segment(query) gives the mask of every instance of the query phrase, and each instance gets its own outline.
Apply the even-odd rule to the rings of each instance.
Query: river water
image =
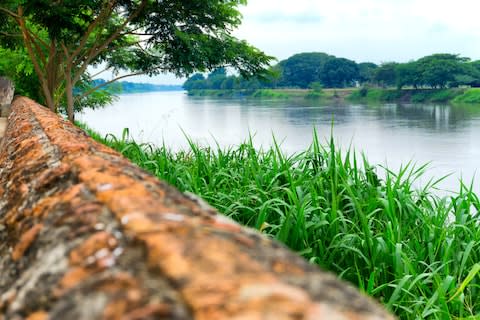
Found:
[[[383,164],[394,170],[411,161],[419,164],[430,163],[428,173],[418,184],[426,183],[430,177],[439,177],[450,174],[440,186],[447,190],[458,191],[460,177],[470,184],[480,166],[480,105],[454,106],[431,104],[390,104],[368,105],[356,103],[321,103],[317,101],[291,100],[226,99],[216,98],[189,97],[183,92],[157,92],[123,95],[113,105],[97,110],[88,110],[76,117],[102,134],[111,133],[120,137],[124,128],[128,128],[131,135],[136,141],[163,144],[175,150],[189,147],[185,135],[204,145],[213,145],[217,143],[222,146],[238,145],[252,133],[256,147],[271,145],[273,134],[286,153],[302,151],[311,143],[314,126],[321,140],[327,142],[333,129],[333,137],[344,150],[349,147],[365,154],[371,164]],[[475,189],[480,191],[480,183],[475,181]]]

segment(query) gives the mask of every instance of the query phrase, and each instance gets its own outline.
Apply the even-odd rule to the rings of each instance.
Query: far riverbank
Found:
[[[459,88],[437,89],[401,89],[401,90],[390,88],[351,88],[312,90],[304,89],[285,89],[280,89],[233,90],[192,90],[188,91],[188,96],[202,96],[232,98],[242,97],[262,99],[316,99],[329,101],[330,100],[345,100],[363,102],[392,102],[415,103],[431,102],[442,103],[476,103],[480,104],[480,88]]]

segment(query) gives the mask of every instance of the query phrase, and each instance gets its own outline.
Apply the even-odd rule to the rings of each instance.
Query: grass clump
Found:
[[[93,137],[117,150],[140,166],[180,189],[198,194],[224,214],[245,225],[255,228],[284,243],[313,263],[333,272],[379,300],[402,319],[463,319],[480,316],[480,201],[471,186],[460,182],[458,193],[443,198],[431,193],[438,181],[432,181],[421,189],[415,189],[412,183],[424,174],[425,166],[416,167],[409,163],[397,172],[370,165],[365,157],[350,151],[342,153],[335,145],[333,139],[325,146],[321,145],[315,133],[310,147],[303,152],[288,156],[282,153],[278,144],[267,150],[255,150],[251,139],[237,147],[222,149],[218,147],[202,147],[189,140],[191,149],[173,153],[164,146],[157,148],[147,144],[138,144],[128,138],[127,130],[121,139],[109,135],[104,138],[97,135]],[[380,178],[378,170],[384,170],[384,178]]]
[[[472,103],[476,103],[480,104],[480,88],[473,88],[466,90],[463,94],[456,97],[453,101],[455,102]]]
[[[263,89],[258,89],[253,92],[252,97],[257,98],[267,98],[284,99],[288,99],[290,96],[285,92],[279,91],[281,90]]]
[[[461,90],[453,89],[432,89],[428,90],[415,90],[411,91],[411,102],[415,103],[430,102],[448,102],[452,100],[460,94],[461,94]]]

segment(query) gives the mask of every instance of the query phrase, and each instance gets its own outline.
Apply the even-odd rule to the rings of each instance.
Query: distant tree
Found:
[[[238,82],[237,87],[240,89],[249,90],[251,91],[256,90],[262,88],[262,84],[260,80],[259,79],[255,77],[251,78],[248,78],[240,76],[238,79]]]
[[[209,72],[207,79],[211,79],[217,77],[225,77],[227,76],[227,72],[225,67],[215,68],[210,74]]]
[[[468,63],[462,63],[462,72],[455,75],[455,80],[448,84],[453,87],[462,86],[480,87],[480,61],[476,61]]]
[[[222,83],[226,80],[227,76],[226,68],[222,67],[216,69],[209,74],[207,78],[208,88],[211,89],[217,89],[215,90],[221,89],[222,85]]]
[[[294,55],[287,59],[280,62],[279,66],[282,70],[282,75],[281,86],[287,86],[304,88],[308,88],[309,84],[316,81],[320,81],[320,77],[326,62],[334,57],[324,53],[313,52],[311,53],[303,53]]]
[[[417,62],[411,60],[411,62],[399,64],[396,67],[396,84],[398,89],[402,89],[405,86],[412,86],[416,89],[422,85],[422,79],[421,75],[419,71]]]
[[[472,67],[473,68],[477,71],[480,72],[480,60],[478,60],[470,62],[470,64]]]
[[[384,63],[378,67],[375,71],[374,80],[378,83],[376,84],[380,85],[384,87],[397,85],[396,84],[397,79],[396,75],[396,71],[398,64],[399,63],[391,62],[387,62],[389,63]]]
[[[320,76],[321,81],[324,86],[330,88],[341,88],[354,85],[354,81],[359,78],[359,70],[357,64],[353,61],[343,58],[332,58],[325,62],[322,72]]]
[[[451,54],[446,54],[440,53],[427,56],[417,60],[418,71],[421,77],[423,83],[434,88],[444,88],[451,82],[455,82],[455,76],[462,74],[464,69],[463,64],[469,61],[467,58],[459,57],[459,55]]]
[[[263,87],[270,88],[277,88],[278,85],[282,78],[282,69],[281,67],[278,63],[277,65],[270,67],[261,80],[261,83]]]
[[[221,84],[221,89],[226,90],[230,90],[234,89],[236,84],[237,80],[235,76],[229,76],[225,78]]]
[[[363,84],[366,83],[370,83],[374,81],[375,70],[379,67],[374,63],[368,62],[363,62],[365,63],[360,63],[358,64],[359,74],[358,81]]]
[[[66,101],[66,109],[69,119],[74,120],[74,104],[101,87],[89,87],[82,91],[75,89],[80,81],[90,78],[89,66],[104,66],[119,76],[112,81],[136,74],[154,75],[163,72],[172,72],[178,75],[188,75],[198,70],[202,72],[226,65],[236,68],[242,74],[248,75],[262,72],[271,59],[259,50],[233,37],[230,32],[241,23],[241,15],[237,7],[247,2],[243,0],[194,0],[190,1],[176,0],[155,1],[151,0],[121,1],[77,0],[62,1],[39,0],[5,0],[0,3],[0,44],[5,48],[25,48],[38,79],[45,102],[51,110],[57,111],[62,101]],[[119,71],[125,71],[127,75],[120,75]]]
[[[183,88],[188,91],[194,89],[199,89],[199,85],[201,86],[203,85],[204,86],[207,84],[204,84],[205,80],[206,80],[203,74],[199,73],[197,73],[193,75],[186,80],[183,85]]]
[[[322,83],[318,82],[312,82],[309,87],[310,87],[311,90],[316,93],[321,93],[323,89],[323,87]]]
[[[476,87],[480,87],[480,60],[478,60],[470,63],[471,68],[472,70],[472,74],[475,79],[474,82],[470,83],[471,86]]]

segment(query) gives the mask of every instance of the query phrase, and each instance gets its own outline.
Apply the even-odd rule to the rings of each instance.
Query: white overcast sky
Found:
[[[299,52],[323,52],[361,62],[372,62],[379,63],[393,61],[404,62],[434,53],[450,53],[459,54],[476,60],[480,59],[480,0],[260,0],[249,0],[247,6],[239,8],[243,15],[243,22],[240,28],[234,32],[235,37],[246,40],[266,53],[281,60]],[[169,74],[152,78],[137,78],[131,81],[145,81],[166,84],[181,83],[184,79],[177,79]]]

